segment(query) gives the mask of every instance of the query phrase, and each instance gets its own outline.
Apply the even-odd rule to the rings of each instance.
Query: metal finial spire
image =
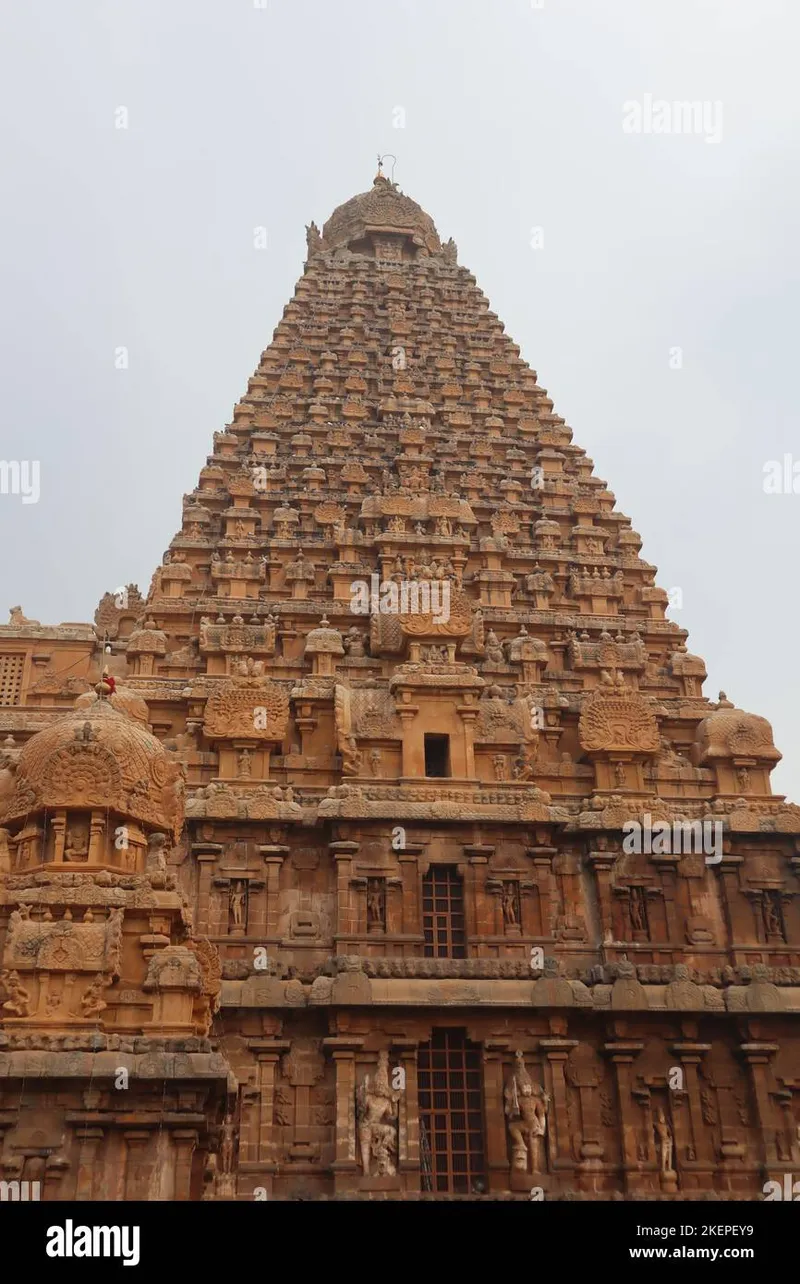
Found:
[[[393,161],[390,180],[388,180],[394,187],[394,171],[397,159],[393,154],[387,153],[378,156],[378,176],[383,177],[383,163],[384,159],[389,158]]]

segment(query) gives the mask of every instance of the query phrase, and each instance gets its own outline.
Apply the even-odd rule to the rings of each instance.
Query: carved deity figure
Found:
[[[222,1125],[221,1134],[220,1157],[220,1166],[222,1174],[230,1174],[233,1170],[236,1131],[233,1119],[228,1115]]]
[[[517,904],[516,889],[513,882],[505,882],[503,885],[502,896],[502,909],[504,922],[506,926],[518,926],[519,922]]]
[[[345,633],[343,642],[347,655],[351,658],[360,658],[365,655],[364,638],[362,634],[355,625],[353,626]]]
[[[378,879],[369,879],[367,890],[367,909],[368,927],[377,928],[384,928],[385,924],[384,902],[382,880]]]
[[[64,856],[65,861],[85,861],[88,857],[89,839],[85,830],[71,827],[67,829]]]
[[[660,1172],[670,1174],[673,1170],[672,1162],[673,1156],[673,1138],[671,1130],[665,1116],[663,1109],[659,1109],[654,1126],[654,1130],[657,1144]]]
[[[534,752],[528,744],[522,744],[520,755],[515,759],[513,773],[515,780],[525,782],[533,779],[535,772],[535,757]]]
[[[490,629],[486,635],[485,652],[485,657],[487,662],[493,664],[501,664],[505,661],[502,646],[495,632]]]
[[[504,1095],[509,1134],[511,1138],[511,1167],[519,1171],[537,1173],[542,1171],[541,1138],[545,1136],[547,1112],[550,1101],[548,1094],[532,1081],[525,1065],[523,1052],[518,1050],[515,1054],[515,1069],[506,1086]]]
[[[167,875],[167,862],[166,851],[167,835],[161,832],[150,834],[148,840],[148,850],[146,860],[146,873],[151,874]]]
[[[3,1005],[3,1009],[20,1017],[30,1017],[30,995],[28,990],[21,984],[17,970],[4,970],[0,975],[0,981],[3,985],[8,995],[8,999]]]
[[[233,928],[243,928],[245,924],[246,890],[246,885],[240,881],[232,885],[230,896],[230,909],[232,924]]]
[[[637,887],[631,887],[629,890],[629,907],[631,926],[634,931],[643,932],[647,930],[644,914],[643,895],[642,889]]]
[[[763,916],[765,929],[767,936],[778,936],[783,938],[783,930],[780,917],[774,896],[768,892],[764,894],[763,903]]]
[[[366,1074],[357,1090],[357,1127],[361,1164],[365,1176],[393,1176],[396,1172],[398,1102],[401,1093],[392,1090],[389,1083],[388,1050],[379,1052],[377,1069],[373,1078]]]
[[[82,996],[80,1001],[82,1016],[86,1019],[98,1015],[108,1006],[103,999],[103,993],[109,980],[103,973],[98,973],[89,987]]]
[[[340,752],[342,757],[342,770],[344,775],[357,775],[360,770],[361,764],[361,754],[357,746],[356,738],[352,735],[348,735],[343,738],[340,748]]]
[[[237,767],[240,778],[249,778],[252,774],[252,767],[251,760],[252,754],[251,750],[245,748],[238,754],[237,761]]]
[[[322,243],[322,237],[316,224],[313,220],[311,224],[306,226],[306,238],[308,257],[310,258],[319,251]]]
[[[497,781],[501,782],[507,780],[507,763],[505,755],[497,754],[492,759],[495,777]]]
[[[371,750],[369,754],[371,771],[372,775],[376,777],[380,775],[380,767],[382,758],[381,751],[376,748]]]
[[[750,790],[750,770],[743,766],[737,769],[736,775],[737,785],[744,795]]]

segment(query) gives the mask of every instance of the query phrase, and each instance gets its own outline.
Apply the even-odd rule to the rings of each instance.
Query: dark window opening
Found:
[[[426,734],[424,738],[425,760],[425,777],[444,778],[450,776],[450,760],[449,735]]]
[[[463,883],[455,867],[433,864],[423,878],[423,905],[424,957],[466,958],[466,947]]]

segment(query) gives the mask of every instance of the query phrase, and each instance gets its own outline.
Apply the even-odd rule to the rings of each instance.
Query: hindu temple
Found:
[[[766,719],[704,694],[705,663],[691,651],[631,525],[478,286],[428,214],[380,171],[371,187],[308,228],[304,271],[248,386],[215,439],[148,590],[108,586],[91,623],[41,624],[15,605],[0,632],[0,1170],[4,1197],[73,1200],[753,1199],[800,1166],[800,807],[771,792],[770,773],[781,757]]]

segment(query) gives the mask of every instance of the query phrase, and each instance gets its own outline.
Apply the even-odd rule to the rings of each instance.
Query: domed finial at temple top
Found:
[[[113,676],[109,674],[108,667],[105,667],[102,674],[101,681],[95,685],[95,690],[101,699],[107,698],[115,693],[115,680]]]

